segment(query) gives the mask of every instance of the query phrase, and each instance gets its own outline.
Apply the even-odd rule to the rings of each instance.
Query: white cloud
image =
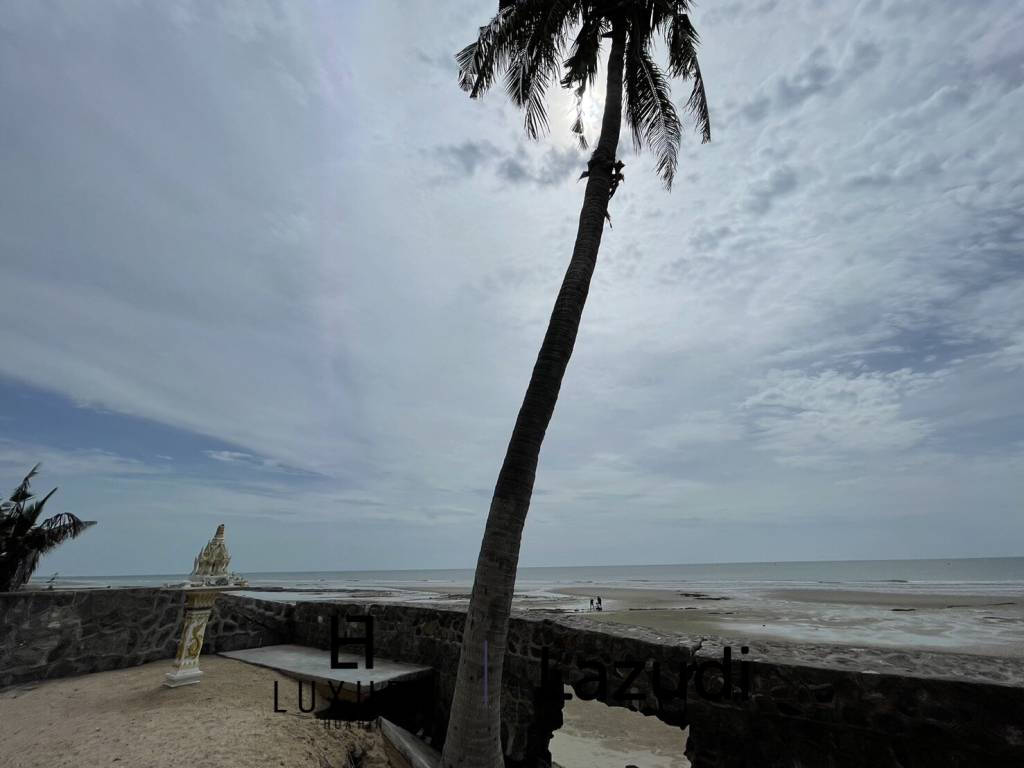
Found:
[[[255,458],[252,454],[242,452],[223,450],[205,450],[205,455],[214,460],[227,463],[236,463],[243,462],[247,463]]]
[[[382,1],[366,5],[126,4],[83,13],[3,9],[0,18],[9,45],[0,48],[0,124],[1,374],[92,406],[209,436],[209,458],[224,476],[261,475],[272,490],[163,474],[145,497],[127,481],[145,516],[227,514],[255,522],[250,546],[269,554],[281,537],[331,563],[342,538],[299,535],[335,518],[368,528],[368,548],[414,566],[425,548],[401,532],[418,521],[447,532],[433,542],[471,564],[493,483],[572,247],[582,196],[567,128],[572,100],[559,94],[550,109],[555,133],[539,145],[523,142],[520,119],[497,86],[483,101],[470,101],[454,82],[450,54],[470,40],[489,12],[468,1],[418,6]],[[956,532],[954,504],[972,507],[980,547],[1001,547],[1003,518],[985,514],[1023,490],[1007,464],[986,463],[1018,438],[1021,407],[1013,386],[1022,358],[1020,135],[1021,9],[1013,4],[753,2],[695,11],[713,120],[713,143],[701,147],[687,130],[673,194],[662,191],[649,155],[633,156],[622,138],[627,180],[615,197],[575,351],[541,458],[534,512],[553,541],[573,530],[559,524],[603,509],[601,531],[589,533],[579,558],[606,561],[634,529],[665,545],[651,559],[708,559],[698,521],[860,520],[866,504],[881,518],[927,503],[939,531]],[[146,478],[154,469],[92,451],[102,436],[57,465]],[[528,530],[525,559],[558,556]],[[177,460],[156,465],[168,473],[189,462],[174,449],[146,446]],[[944,488],[953,463],[962,494],[921,493]],[[742,556],[745,539],[733,537],[716,559]],[[672,514],[691,523],[686,542],[673,539]],[[863,490],[858,498],[834,492],[840,479]],[[147,534],[125,515],[124,537]],[[914,485],[891,468],[914,466]]]

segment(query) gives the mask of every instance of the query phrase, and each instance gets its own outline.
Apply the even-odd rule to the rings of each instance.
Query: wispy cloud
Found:
[[[0,439],[0,467],[12,488],[36,463],[41,464],[40,471],[51,477],[94,475],[121,477],[162,474],[162,470],[135,459],[117,455],[107,451],[96,449],[61,450],[46,446],[17,443]]]
[[[884,374],[874,372],[846,373],[830,370],[815,374],[793,371],[771,372],[761,385],[761,390],[746,400],[744,407],[751,412],[755,438],[760,447],[771,451],[783,462],[798,465],[834,463],[866,453],[904,452],[920,444],[934,428],[925,418],[909,418],[903,410],[903,402],[924,387],[937,385],[943,374],[918,374],[905,370]]]

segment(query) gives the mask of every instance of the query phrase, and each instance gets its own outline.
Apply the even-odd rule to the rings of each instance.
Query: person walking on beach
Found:
[[[595,608],[595,603],[594,598],[590,598],[590,609],[592,612]]]
[[[597,611],[601,611],[603,610],[602,605],[602,601],[600,596],[599,595],[596,599],[596,609]]]

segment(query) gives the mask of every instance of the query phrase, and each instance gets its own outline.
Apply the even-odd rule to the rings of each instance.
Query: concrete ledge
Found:
[[[438,768],[441,756],[439,752],[401,727],[382,717],[378,722],[381,733],[387,741],[405,760],[411,768]]]

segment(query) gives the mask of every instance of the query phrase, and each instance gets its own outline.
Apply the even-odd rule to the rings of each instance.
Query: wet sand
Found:
[[[671,588],[544,584],[516,591],[514,608],[532,613],[585,614],[597,620],[639,625],[666,632],[749,641],[764,640],[896,649],[937,651],[1024,658],[1024,588],[979,585],[952,585],[956,591],[934,592],[920,585],[881,585],[871,588],[825,588],[811,585],[788,588],[757,588],[734,586]],[[414,602],[455,607],[467,605],[470,593],[464,584],[435,583],[428,585],[381,586],[380,591],[261,592],[253,595],[268,599],[361,600],[376,602]],[[601,595],[604,611],[590,611],[589,598]]]
[[[892,593],[887,592],[813,589],[790,589],[770,591],[763,594],[771,598],[803,602],[861,605],[895,606],[907,608],[944,608],[949,609],[964,608],[1004,607],[1018,605],[1018,600],[1008,600],[1001,596],[930,593],[922,594]]]
[[[751,593],[709,593],[656,590],[602,589],[601,593],[606,610],[587,613],[592,619],[644,626],[661,631],[703,636],[719,636],[751,641],[764,640],[821,643],[852,646],[952,652],[1018,658],[1024,657],[1024,597],[1004,594],[982,595],[813,589],[790,589]],[[581,591],[569,587],[564,591],[574,594]]]

